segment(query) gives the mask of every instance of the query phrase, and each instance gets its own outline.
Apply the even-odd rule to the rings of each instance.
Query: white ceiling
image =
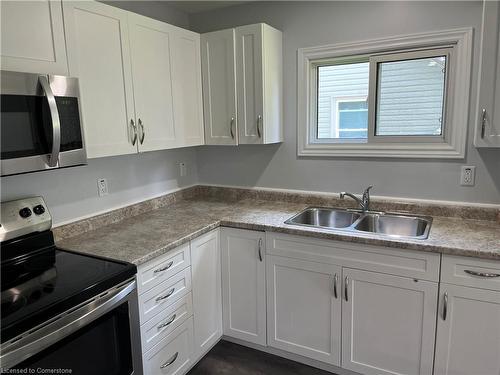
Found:
[[[196,13],[219,9],[248,2],[250,1],[212,1],[208,0],[204,1],[192,1],[186,0],[184,1],[166,1],[167,4],[172,7],[187,13]]]

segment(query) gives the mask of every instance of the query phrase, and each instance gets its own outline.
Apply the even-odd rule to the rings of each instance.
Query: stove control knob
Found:
[[[19,215],[23,218],[27,218],[31,216],[32,215],[32,211],[28,207],[24,207],[19,211]]]
[[[43,205],[38,205],[34,207],[33,208],[33,212],[37,215],[42,215],[45,211],[45,209]]]

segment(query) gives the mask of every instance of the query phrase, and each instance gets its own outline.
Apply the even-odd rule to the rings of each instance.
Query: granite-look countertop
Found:
[[[321,229],[296,226],[284,224],[285,220],[308,206],[308,204],[249,199],[231,203],[222,201],[193,199],[180,201],[167,206],[125,219],[117,223],[106,225],[76,236],[58,241],[58,246],[75,251],[126,261],[139,265],[148,261],[221,225],[238,228],[276,232],[384,246],[482,258],[500,260],[500,225],[497,221],[473,220],[458,218],[434,217],[429,238],[424,240],[382,238],[368,234],[357,234]]]

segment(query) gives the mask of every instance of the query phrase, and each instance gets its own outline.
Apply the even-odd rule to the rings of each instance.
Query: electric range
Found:
[[[51,217],[42,198],[36,197],[27,199],[2,203],[0,232],[1,250],[1,355],[2,368],[17,368],[22,369],[39,368],[71,370],[71,374],[138,374],[142,372],[141,359],[135,354],[140,352],[140,340],[138,334],[138,311],[135,279],[136,267],[132,264],[79,253],[56,247],[51,229]],[[90,354],[94,360],[88,362]]]

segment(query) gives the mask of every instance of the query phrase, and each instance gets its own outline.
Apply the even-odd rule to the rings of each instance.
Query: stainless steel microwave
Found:
[[[83,165],[87,162],[80,111],[78,79],[74,78],[51,75],[0,71],[1,98],[0,115],[1,172],[3,176],[79,165]]]

